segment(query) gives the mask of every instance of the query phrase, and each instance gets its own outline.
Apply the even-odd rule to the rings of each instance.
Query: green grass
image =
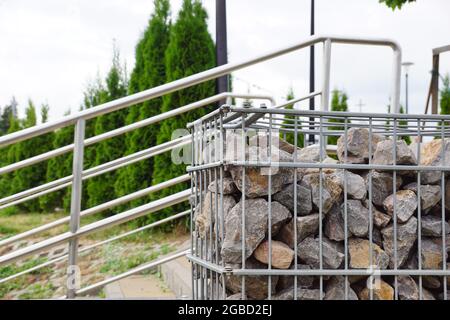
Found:
[[[19,296],[20,299],[41,299],[50,298],[56,289],[53,285],[54,284],[50,283],[50,282],[44,285],[40,284],[34,284],[30,286],[27,288],[27,292],[20,295]]]

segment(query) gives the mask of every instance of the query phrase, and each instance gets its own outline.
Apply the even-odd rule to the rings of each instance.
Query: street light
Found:
[[[402,65],[405,71],[405,113],[408,114],[409,114],[409,72],[410,68],[415,64],[412,62],[403,62]]]
[[[310,84],[309,82],[310,89],[310,93],[313,93],[315,90],[315,48],[313,44],[310,48]],[[315,33],[315,0],[311,0],[311,4],[310,33],[312,37]],[[315,106],[315,99],[314,97],[309,100],[309,109],[314,112]],[[314,133],[309,135],[309,145],[315,144],[315,137]],[[314,121],[314,118],[309,119],[312,125]],[[312,132],[314,129],[313,124],[310,128]]]

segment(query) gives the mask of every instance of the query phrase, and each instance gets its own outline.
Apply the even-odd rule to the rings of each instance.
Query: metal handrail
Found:
[[[321,96],[321,110],[328,111],[330,100],[330,84],[331,50],[332,43],[357,44],[380,46],[388,46],[394,50],[394,72],[391,98],[395,112],[399,111],[401,58],[401,48],[395,41],[384,39],[371,39],[331,36],[313,36],[304,41],[237,63],[230,63],[178,80],[122,98],[85,110],[57,121],[53,121],[0,137],[0,148],[71,125],[75,125],[75,140],[74,144],[60,148],[6,167],[0,173],[4,173],[45,160],[46,157],[53,157],[73,150],[74,154],[73,169],[72,175],[0,200],[0,204],[7,205],[25,198],[29,199],[43,193],[51,192],[72,184],[72,191],[70,225],[70,231],[7,254],[0,257],[0,265],[12,262],[63,243],[69,242],[69,265],[76,264],[79,237],[131,220],[187,200],[190,194],[190,190],[186,190],[149,203],[102,220],[80,227],[81,182],[89,176],[95,176],[147,158],[153,155],[150,149],[155,148],[161,153],[161,145],[153,147],[138,153],[118,159],[84,171],[82,167],[84,147],[89,144],[153,123],[151,118],[89,139],[84,138],[86,120],[125,108],[146,101],[207,81],[230,74],[234,71],[241,69],[320,43],[324,43],[322,91],[312,94]],[[85,292],[88,288],[79,290],[69,289],[67,297],[72,298],[77,294]],[[170,112],[169,118],[184,111],[177,109]],[[89,287],[91,288],[101,286],[101,282]],[[199,105],[197,101],[189,106]],[[131,271],[117,277],[124,277]]]
[[[190,189],[153,201],[149,203],[112,216],[81,227],[75,232],[66,232],[61,234],[23,248],[17,250],[7,254],[0,256],[0,266],[10,263],[31,255],[67,242],[70,240],[78,238],[104,229],[110,227],[130,221],[146,215],[188,200],[190,195]]]
[[[440,55],[446,52],[450,52],[450,45],[441,47],[435,48],[432,51],[433,58],[432,59],[432,67],[430,84],[426,101],[425,114],[429,113],[428,112],[429,106],[431,100],[431,108],[432,114],[438,114],[439,94],[439,75]]]
[[[59,128],[71,125],[82,119],[87,120],[108,113],[115,111],[180,90],[209,80],[213,80],[219,77],[230,74],[232,72],[281,56],[294,51],[309,47],[314,44],[327,42],[346,44],[357,44],[379,46],[390,46],[394,51],[394,77],[392,95],[394,110],[399,106],[400,90],[401,64],[401,47],[394,41],[389,39],[331,36],[318,35],[292,45],[236,63],[230,63],[217,67],[150,89],[91,108],[82,111],[76,114],[68,116],[60,120],[48,122],[44,124],[26,129],[0,137],[0,147],[2,147],[53,131]],[[330,61],[325,61],[328,66]],[[324,81],[330,81],[329,78]]]
[[[112,242],[129,236],[148,229],[153,228],[160,225],[189,215],[190,209],[172,216],[159,220],[155,222],[133,230],[124,233],[119,235],[97,243],[82,248],[77,252],[81,255],[95,248]],[[66,254],[61,256],[32,267],[28,269],[19,272],[4,278],[0,279],[0,284],[4,283],[29,273],[35,271],[63,260],[68,258],[68,254]]]

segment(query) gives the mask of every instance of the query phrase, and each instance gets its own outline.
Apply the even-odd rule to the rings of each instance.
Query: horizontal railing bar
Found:
[[[98,288],[100,288],[108,284],[125,278],[138,273],[151,269],[160,265],[166,263],[184,256],[190,252],[190,250],[185,250],[180,252],[172,254],[164,258],[161,258],[155,261],[149,262],[121,274],[107,279],[86,287],[76,291],[76,295],[80,295],[88,293]],[[66,298],[65,297],[60,298]]]
[[[197,109],[201,107],[228,97],[237,98],[262,99],[271,101],[274,106],[275,105],[275,101],[272,97],[263,95],[243,94],[237,94],[226,92],[204,99],[164,113],[131,124],[90,138],[86,139],[84,143],[85,147],[89,146],[107,139],[135,130],[161,121],[189,111]],[[71,144],[30,158],[29,158],[4,167],[0,168],[0,175],[8,173],[18,169],[22,168],[59,156],[72,151],[74,145]]]
[[[450,115],[441,115],[419,114],[416,115],[412,114],[406,114],[392,113],[388,114],[384,113],[365,113],[353,112],[331,111],[321,111],[301,110],[281,109],[277,109],[277,106],[271,109],[270,108],[266,109],[250,108],[252,109],[231,106],[231,111],[241,113],[267,113],[282,114],[299,116],[308,117],[332,117],[341,118],[350,117],[373,118],[373,120],[377,120],[377,118],[388,119],[408,119],[417,121],[418,120],[441,120],[446,121],[450,120]],[[299,114],[301,111],[301,115]]]
[[[274,108],[280,109],[293,104],[296,103],[311,99],[312,98],[320,95],[323,93],[320,91],[315,91],[305,96],[298,98],[292,99],[282,104],[274,106]]]
[[[408,276],[450,276],[450,270],[429,270],[425,269],[419,270],[399,269],[395,270],[363,269],[353,269],[349,270],[339,269],[319,270],[309,269],[311,270],[301,269],[296,270],[290,269],[285,270],[279,269],[233,269],[230,273],[240,276],[242,275],[255,276],[260,275],[269,276],[273,275],[284,276],[338,276],[336,275],[348,276],[399,276],[403,275]]]
[[[94,244],[80,249],[78,252],[80,255],[85,253],[95,248],[100,246],[120,239],[142,231],[149,229],[182,217],[186,216],[190,213],[190,209],[172,216],[162,219],[158,221],[136,229],[124,233],[114,237]],[[51,260],[43,263],[7,277],[0,279],[0,284],[1,284],[19,277],[42,268],[63,260],[69,256],[66,254]]]
[[[209,270],[211,270],[214,272],[219,273],[221,274],[225,272],[225,270],[222,266],[221,268],[220,266],[205,260],[203,260],[199,258],[194,255],[190,254],[188,254],[187,257],[190,261],[196,264],[206,268]]]
[[[141,161],[154,156],[181,146],[188,145],[191,137],[188,135],[141,151],[132,154],[83,171],[83,180],[84,180],[112,171],[139,161]],[[15,204],[24,202],[22,198],[29,196],[26,201],[43,195],[39,192],[65,184],[65,186],[71,185],[73,176],[71,175],[36,187],[35,187],[4,198],[0,199],[0,210],[11,206],[11,202],[16,201]]]
[[[0,265],[8,264],[17,260],[69,241],[69,240],[87,235],[109,227],[124,223],[150,213],[152,213],[171,206],[185,201],[189,199],[191,189],[189,189],[166,197],[132,209],[87,225],[83,226],[75,233],[67,232],[42,241],[24,248],[19,249],[13,252],[0,256]]]
[[[185,175],[172,179],[166,181],[135,192],[110,201],[106,202],[94,207],[85,210],[80,213],[80,217],[86,217],[117,206],[139,198],[177,184],[182,182],[189,181],[190,177],[187,173]],[[49,223],[10,237],[0,241],[0,247],[22,240],[67,223],[70,221],[70,217],[68,216]]]
[[[292,44],[281,49],[262,54],[250,59],[235,63],[230,63],[220,66],[156,87],[91,108],[82,111],[76,114],[67,116],[60,120],[49,122],[0,137],[0,147],[4,147],[13,143],[22,141],[75,123],[80,119],[90,119],[108,113],[123,109],[123,108],[162,96],[206,81],[215,79],[233,72],[237,70],[281,56],[294,51],[309,47],[314,44],[329,40],[336,43],[361,44],[383,46],[388,46],[398,53],[402,52],[400,46],[394,41],[386,39],[372,39],[354,38],[334,36],[311,36],[306,40]]]

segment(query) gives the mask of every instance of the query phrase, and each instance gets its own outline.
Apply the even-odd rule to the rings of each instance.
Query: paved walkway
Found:
[[[107,285],[105,288],[105,294],[107,299],[175,299],[176,295],[171,291],[161,279],[155,275],[135,275],[137,276],[132,276]]]

